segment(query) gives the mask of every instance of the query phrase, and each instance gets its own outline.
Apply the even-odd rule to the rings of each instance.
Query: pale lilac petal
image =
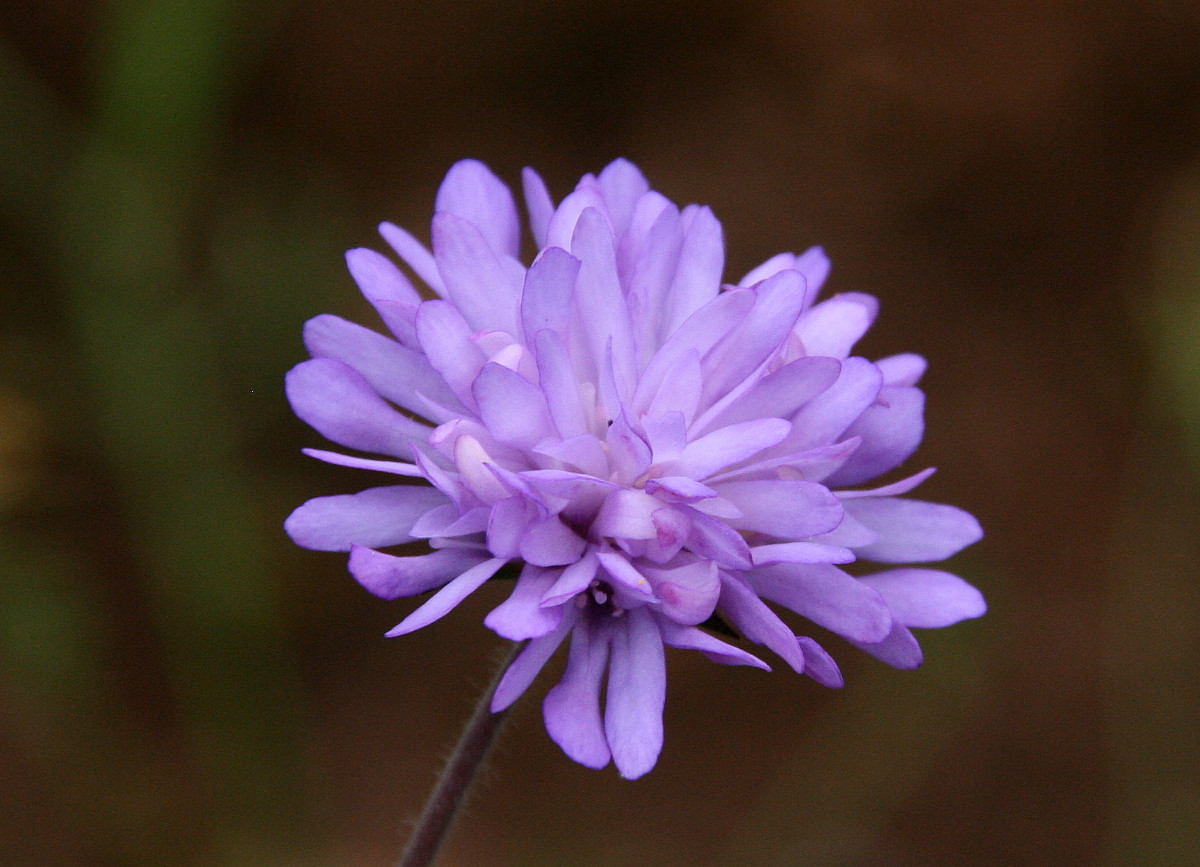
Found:
[[[928,468],[897,482],[868,490],[840,491],[835,492],[842,500],[868,497],[887,497],[903,495],[915,489],[935,472],[937,468]]]
[[[487,545],[492,554],[499,558],[516,558],[520,556],[520,550],[526,529],[537,516],[538,509],[524,497],[517,495],[493,502],[487,530]]]
[[[572,366],[568,351],[560,335],[544,329],[536,334],[535,343],[540,386],[545,396],[547,406],[559,434],[565,439],[586,435],[593,438],[599,448],[599,443],[591,433],[588,419],[581,401],[578,379]],[[600,465],[607,465],[606,458]]]
[[[639,411],[649,406],[661,389],[672,387],[666,376],[679,364],[682,357],[693,353],[702,358],[728,333],[744,320],[754,305],[756,296],[751,290],[742,289],[723,292],[687,319],[679,328],[675,330],[649,362],[640,379],[631,406]]]
[[[679,232],[679,209],[660,195],[651,193],[644,196],[635,212],[633,226],[625,235],[618,250],[618,272],[623,286],[628,288],[627,300],[633,324],[639,362],[647,360],[659,345],[659,321],[666,305],[666,296],[678,263],[682,238]],[[656,199],[657,215],[646,231],[638,226],[643,202]],[[632,264],[622,261],[622,253],[632,258]]]
[[[323,450],[306,448],[301,450],[305,455],[327,463],[343,466],[365,469],[416,478],[424,478],[423,474],[415,464],[395,461],[389,461],[361,458]]]
[[[286,379],[287,396],[296,415],[328,439],[353,449],[410,459],[414,458],[413,442],[424,442],[431,430],[396,411],[380,397],[361,374],[342,362],[326,357],[303,362],[288,372]]]
[[[660,337],[664,339],[674,332],[686,319],[718,295],[724,266],[725,252],[722,226],[709,207],[689,207],[684,210],[681,222],[685,224],[683,243],[668,300],[668,308],[665,312]]]
[[[772,257],[746,274],[736,285],[740,287],[752,287],[774,275],[784,270],[795,270],[796,255],[792,253],[780,253]]]
[[[492,329],[518,335],[518,309],[522,283],[497,255],[480,232],[474,225],[447,212],[440,212],[433,218],[432,233],[435,257],[448,296],[474,331]]]
[[[784,659],[796,672],[803,673],[805,669],[805,657],[795,635],[792,631],[755,593],[742,578],[722,573],[719,609],[732,625],[750,640],[767,647]]]
[[[530,448],[553,434],[555,430],[543,392],[515,371],[494,362],[483,366],[472,387],[483,423],[499,443],[520,448]]]
[[[577,280],[576,302],[578,306],[582,328],[593,358],[604,358],[610,346],[619,389],[623,395],[631,392],[636,366],[633,332],[628,309],[617,276],[613,239],[606,221],[595,209],[588,208],[581,214],[572,239],[571,251],[582,263]]]
[[[907,627],[928,628],[940,628],[952,625],[963,620],[982,616],[987,608],[984,598],[978,590],[956,575],[937,570],[914,568],[903,568],[863,577],[861,581],[879,592],[887,603],[895,621]]]
[[[585,554],[574,563],[562,570],[554,584],[546,591],[539,604],[547,607],[559,605],[587,589],[597,573],[599,564],[594,547],[589,547]]]
[[[982,538],[983,532],[977,520],[968,513],[954,506],[887,497],[845,500],[846,511],[880,536],[878,541],[857,550],[860,557],[885,563],[930,562],[943,560]]]
[[[411,269],[432,289],[440,296],[445,297],[446,292],[434,256],[424,245],[405,230],[385,221],[378,228],[380,234]]]
[[[817,395],[829,388],[838,378],[842,366],[837,359],[822,357],[803,357],[790,362],[762,379],[714,414],[706,413],[705,419],[697,422],[697,429],[702,430],[765,417],[789,418],[802,406]]]
[[[416,333],[430,364],[443,378],[451,390],[465,406],[474,409],[475,404],[471,386],[487,359],[472,339],[474,332],[459,312],[449,301],[430,301],[422,304],[418,309],[416,320]]]
[[[826,482],[832,487],[859,484],[884,474],[895,468],[915,452],[924,434],[924,393],[915,387],[884,387],[880,395],[882,402],[867,408],[863,413],[846,431],[846,435],[862,437],[862,444],[844,465],[832,474]]]
[[[451,167],[440,187],[435,202],[435,210],[449,212],[474,225],[495,252],[516,256],[519,251],[520,225],[515,203],[510,190],[493,172],[478,160],[461,160]]]
[[[755,287],[756,303],[747,316],[704,360],[705,378],[701,405],[706,406],[731,390],[762,365],[781,345],[802,311],[806,292],[805,280],[798,272],[788,270],[777,274]]]
[[[640,570],[649,580],[656,596],[662,603],[659,609],[663,616],[679,624],[696,625],[704,622],[711,616],[716,606],[720,590],[717,565],[709,560],[700,560],[683,566],[667,569],[644,566]]]
[[[651,449],[653,460],[662,472],[670,472],[664,462],[671,462],[680,457],[689,442],[685,414],[680,411],[673,411],[654,417],[641,419],[645,437]]]
[[[870,327],[878,313],[878,302],[874,297],[859,293],[845,293],[828,299],[808,310],[796,324],[796,332],[803,342],[808,355],[827,356],[842,359],[848,358],[854,345]]]
[[[561,623],[563,612],[561,607],[548,608],[540,606],[540,599],[558,578],[558,570],[548,570],[527,564],[523,569],[510,596],[485,617],[484,624],[503,637],[516,641],[542,637],[554,631]]]
[[[568,333],[574,309],[576,280],[582,263],[563,249],[553,247],[542,251],[526,273],[520,306],[521,322],[527,344],[533,345],[538,332],[548,331],[559,337]]]
[[[747,569],[752,567],[752,559],[749,547],[742,535],[723,521],[716,519],[690,508],[686,513],[691,521],[691,534],[687,544],[690,549],[699,555],[713,560],[720,565],[736,569]]]
[[[835,661],[817,642],[807,636],[797,636],[797,640],[803,651],[805,658],[805,666],[804,673],[822,685],[832,688],[841,688],[844,684],[844,679]]]
[[[676,648],[699,650],[708,658],[721,664],[750,666],[770,671],[770,666],[752,654],[718,639],[710,634],[693,626],[682,625],[660,617],[657,622],[665,644]]]
[[[796,539],[828,532],[836,527],[842,520],[843,508],[840,500],[820,484],[799,480],[777,479],[713,483],[714,489],[743,513],[743,517],[729,520],[730,525],[737,529],[754,531],[781,538]]]
[[[717,492],[712,488],[700,482],[685,476],[665,476],[646,481],[645,492],[665,502],[674,503],[694,503],[700,500],[711,498],[718,496]]]
[[[692,349],[676,357],[671,368],[663,372],[662,386],[651,399],[646,411],[647,417],[654,418],[677,412],[682,415],[685,425],[690,425],[698,408],[703,386],[703,373],[699,353]]]
[[[610,163],[600,172],[597,181],[613,224],[614,235],[618,237],[628,229],[633,210],[638,200],[650,190],[649,184],[638,167],[625,158],[617,158]]]
[[[586,210],[591,209],[602,215],[607,225],[607,208],[602,193],[595,184],[581,184],[577,188],[565,197],[555,210],[547,225],[544,247],[557,247],[570,250],[572,239],[581,215]]]
[[[584,433],[559,442],[542,442],[533,450],[538,454],[551,457],[567,465],[574,467],[583,473],[601,480],[609,475],[608,453],[604,444],[592,433]]]
[[[557,516],[553,515],[529,525],[523,535],[519,550],[521,557],[528,562],[540,566],[561,566],[575,563],[587,545],[586,540],[565,524]]]
[[[607,497],[593,527],[595,533],[601,536],[625,539],[650,539],[656,537],[657,531],[652,520],[653,513],[665,506],[662,501],[636,489],[619,489]]]
[[[657,601],[652,591],[650,583],[640,571],[630,563],[626,555],[613,551],[602,551],[597,551],[597,558],[601,566],[614,582],[614,589],[621,588],[629,592],[636,598],[642,601],[653,602]]]
[[[428,625],[442,617],[494,575],[507,560],[494,558],[477,564],[452,580],[439,590],[422,605],[386,634],[387,638],[406,634]]]
[[[854,553],[847,548],[819,543],[801,541],[757,546],[750,548],[754,566],[763,566],[778,563],[818,563],[841,564],[852,562],[856,559]]]
[[[554,210],[553,201],[543,180],[537,172],[531,168],[526,167],[522,171],[523,190],[532,234],[538,249],[544,249],[547,245],[547,229]]]
[[[895,622],[892,629],[885,639],[878,643],[852,642],[858,648],[894,667],[905,670],[915,669],[921,666],[924,657],[918,642],[909,629]]]
[[[882,375],[876,366],[862,358],[852,357],[843,361],[838,378],[833,384],[802,406],[792,419],[793,427],[792,435],[777,448],[781,451],[798,451],[828,445],[841,438],[848,428],[876,399],[882,386]]]
[[[879,534],[858,521],[848,510],[844,515],[840,524],[830,532],[811,537],[809,541],[827,545],[842,547],[854,550],[861,556],[859,549],[873,544],[879,540]]]
[[[760,418],[755,420],[731,424],[690,442],[683,450],[678,459],[666,463],[662,468],[665,473],[699,479],[705,479],[723,469],[739,463],[780,442],[790,433],[791,423],[779,418]]]
[[[372,594],[388,600],[411,596],[436,588],[487,559],[486,553],[477,549],[449,548],[438,550],[429,554],[405,557],[389,555],[364,547],[352,546],[349,562],[349,570],[356,580]]]
[[[809,292],[807,304],[811,305],[822,287],[831,269],[831,262],[822,247],[814,246],[797,256],[793,268],[798,271],[805,277]]]
[[[373,331],[330,314],[323,314],[308,321],[303,329],[305,346],[314,358],[325,357],[341,361],[359,372],[379,395],[417,414],[423,413],[431,405],[421,399],[421,395],[461,412],[461,406],[440,374],[433,369],[424,355]],[[443,417],[431,419],[439,423],[448,419]]]
[[[903,353],[881,359],[875,362],[883,374],[884,378],[884,384],[888,386],[915,386],[923,375],[927,367],[927,362],[922,356],[912,353]]]
[[[484,532],[487,528],[491,510],[489,506],[480,506],[461,512],[458,505],[452,503],[437,507],[424,514],[413,526],[409,533],[415,538],[431,539],[435,537],[448,538],[466,535],[472,535]]]
[[[609,641],[584,619],[573,630],[568,662],[561,681],[548,692],[543,704],[544,720],[548,734],[572,759],[587,767],[601,768],[607,765],[611,756],[600,712],[600,691],[608,656]]]
[[[566,609],[560,625],[550,634],[531,640],[504,673],[492,697],[490,708],[493,713],[503,710],[517,700],[532,683],[551,656],[553,655],[575,623],[578,613],[575,608]]]
[[[892,619],[888,606],[879,592],[831,565],[809,564],[779,564],[756,569],[746,574],[750,584],[760,595],[777,603],[850,640],[865,642],[882,641],[891,629]]]
[[[608,459],[619,480],[628,483],[639,477],[649,469],[654,455],[647,441],[630,425],[627,414],[621,411],[608,428],[606,439],[609,455]]]
[[[412,323],[416,308],[423,300],[408,279],[392,261],[376,251],[364,248],[356,248],[347,252],[345,257],[349,271],[366,299],[371,303],[387,326],[400,341],[409,346],[417,345]]]
[[[413,540],[409,533],[418,518],[430,510],[447,502],[447,498],[433,487],[402,485],[367,489],[356,494],[328,496],[312,499],[293,511],[284,524],[285,530],[296,544],[313,550],[348,551],[355,545],[373,548],[402,544]]]
[[[624,628],[615,629],[613,637],[605,714],[605,734],[614,761],[622,777],[633,780],[653,769],[663,745],[663,712],[666,685],[665,658],[661,634],[650,612],[642,607],[626,612]]]

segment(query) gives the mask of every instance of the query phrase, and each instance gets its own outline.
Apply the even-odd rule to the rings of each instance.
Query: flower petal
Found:
[[[587,767],[601,768],[607,765],[611,756],[600,713],[601,683],[607,663],[609,642],[584,618],[577,624],[572,632],[570,652],[566,669],[560,682],[548,692],[543,704],[543,713],[547,732],[569,757]]]
[[[561,336],[569,332],[573,314],[576,282],[582,263],[561,248],[552,247],[542,251],[526,273],[520,307],[522,328],[527,344],[534,345],[536,335],[545,330]]]
[[[477,160],[465,159],[452,166],[441,185],[436,198],[435,209],[451,213],[474,225],[495,252],[515,256],[519,254],[520,223],[511,191],[487,166]]]
[[[780,479],[762,479],[746,481],[721,482],[713,484],[714,489],[743,513],[743,517],[729,519],[728,523],[736,529],[760,532],[780,538],[797,539],[829,532],[842,521],[843,509],[840,500],[820,484],[800,480]]]
[[[418,308],[416,319],[416,334],[431,366],[441,375],[452,391],[467,408],[476,408],[471,386],[487,358],[472,339],[473,331],[454,305],[446,301],[427,301]]]
[[[790,432],[791,424],[780,418],[760,418],[755,420],[728,425],[690,442],[676,460],[665,463],[661,468],[665,474],[705,479],[726,468],[737,464],[782,441]]]
[[[710,208],[703,206],[689,206],[683,210],[681,221],[684,233],[683,243],[670,291],[659,337],[663,340],[670,336],[687,318],[718,295],[724,268],[725,254],[722,227]]]
[[[818,563],[841,564],[852,562],[856,559],[854,553],[847,548],[811,542],[799,542],[762,545],[750,548],[754,566],[763,566],[778,563]]]
[[[755,593],[742,578],[725,573],[721,574],[721,587],[719,610],[748,639],[769,648],[781,657],[799,674],[805,671],[805,657],[796,637],[791,630]]]
[[[424,245],[405,230],[385,221],[377,228],[380,234],[411,269],[432,289],[440,296],[445,297],[446,293],[434,256]]]
[[[557,516],[553,515],[529,524],[522,538],[519,550],[522,558],[532,564],[545,567],[568,565],[577,561],[582,554],[587,544],[586,540],[565,524]]]
[[[474,331],[499,330],[512,335],[519,334],[518,308],[525,270],[517,266],[515,260],[500,258],[476,226],[448,212],[436,213],[432,225],[434,253],[447,295]]]
[[[532,233],[537,247],[542,250],[547,247],[547,229],[554,210],[554,204],[543,180],[535,170],[527,167],[522,170],[523,189]]]
[[[355,248],[345,254],[348,269],[366,299],[371,303],[392,333],[405,345],[416,346],[416,340],[412,322],[416,307],[423,300],[413,287],[409,280],[391,260],[376,251],[365,248]]]
[[[425,415],[432,405],[420,395],[461,412],[461,406],[440,374],[434,370],[424,355],[371,330],[333,315],[323,314],[308,321],[304,328],[304,343],[313,358],[332,358],[347,364],[361,374],[379,395],[419,415]],[[444,415],[430,420],[440,423],[453,416]]]
[[[870,327],[878,313],[878,302],[874,297],[860,293],[845,293],[825,300],[808,311],[796,324],[796,332],[803,342],[808,355],[827,356],[842,359],[848,357],[854,345]]]
[[[497,712],[508,707],[522,695],[557,649],[575,622],[578,614],[576,608],[565,609],[561,624],[551,633],[531,640],[504,673],[492,697],[490,708],[492,712]]]
[[[805,668],[804,673],[822,685],[832,688],[841,688],[844,684],[844,679],[835,661],[817,642],[807,636],[797,636],[797,641],[805,654]]]
[[[710,634],[693,626],[682,625],[660,617],[658,624],[663,637],[664,644],[678,648],[699,650],[708,658],[721,664],[750,666],[770,671],[770,666],[752,654],[718,639]]]
[[[956,575],[937,570],[913,568],[901,568],[860,578],[863,583],[879,592],[887,603],[895,621],[907,627],[928,628],[946,627],[963,620],[982,616],[987,608],[984,598],[978,590]]]
[[[287,396],[296,415],[328,439],[350,448],[410,459],[414,457],[413,441],[425,442],[431,429],[404,416],[385,402],[362,375],[342,362],[327,358],[319,358],[297,364],[286,376]]]
[[[484,624],[503,637],[516,641],[538,638],[553,632],[559,625],[564,614],[561,607],[540,607],[540,599],[555,582],[559,575],[559,570],[544,569],[527,564],[521,571],[513,591],[507,599],[489,613],[484,620]]]
[[[489,362],[482,367],[473,385],[472,390],[484,424],[498,442],[526,450],[556,433],[543,392],[515,371],[496,363]]]
[[[909,629],[895,622],[891,631],[883,641],[875,643],[868,643],[852,641],[855,646],[886,663],[900,669],[909,670],[919,668],[923,661],[923,654],[918,642]]]
[[[880,593],[833,566],[817,564],[779,564],[756,569],[746,574],[750,584],[762,596],[788,608],[820,625],[853,641],[870,642],[882,641],[891,629],[892,617],[887,605]]]
[[[394,637],[412,632],[439,619],[455,607],[460,602],[494,575],[507,561],[502,558],[492,558],[473,566],[449,582],[395,627],[387,633],[385,637]]]
[[[364,547],[352,546],[349,562],[349,569],[354,578],[367,590],[378,597],[389,600],[415,595],[443,585],[451,579],[487,559],[486,553],[477,549],[459,548],[444,548],[425,555],[402,557],[389,555]]]
[[[871,406],[846,430],[845,435],[862,437],[862,444],[842,467],[835,471],[826,482],[832,486],[854,485],[873,479],[897,467],[918,448],[924,433],[924,393],[916,387],[884,387],[880,394],[881,402]]]
[[[624,627],[616,629],[613,636],[605,715],[605,734],[614,761],[622,777],[633,780],[653,769],[663,745],[663,712],[666,685],[665,658],[661,634],[650,612],[643,608],[635,608],[626,613]]]
[[[868,497],[845,500],[846,512],[880,535],[879,541],[858,549],[859,557],[885,563],[930,562],[943,560],[982,538],[983,532],[977,520],[968,513],[954,506],[889,497]]]
[[[628,308],[617,276],[613,238],[608,224],[598,211],[588,207],[581,214],[572,239],[571,251],[582,263],[577,279],[576,301],[579,311],[581,324],[592,358],[598,362],[606,356],[610,346],[619,394],[626,398],[632,391],[636,367],[636,360],[632,326]]]
[[[370,548],[390,546],[412,541],[409,531],[423,514],[449,501],[442,493],[431,487],[408,485],[371,488],[355,494],[329,496],[312,499],[293,511],[284,524],[285,530],[297,545],[314,550],[333,551],[350,551],[353,544]]]

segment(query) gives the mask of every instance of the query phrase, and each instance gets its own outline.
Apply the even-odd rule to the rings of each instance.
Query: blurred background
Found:
[[[304,459],[299,449],[325,443],[289,413],[281,377],[302,358],[301,323],[322,311],[375,323],[342,264],[346,248],[381,245],[374,227],[387,218],[426,238],[438,181],[454,160],[477,156],[515,185],[523,164],[539,168],[557,199],[617,155],[632,158],[671,200],[711,204],[725,227],[731,280],[776,252],[823,244],[835,262],[829,289],[879,296],[883,314],[860,350],[872,357],[914,350],[930,358],[927,442],[908,467],[939,466],[922,495],[974,511],[989,535],[951,563],[989,597],[988,617],[924,636],[925,668],[899,673],[832,639],[848,685],[832,692],[793,674],[721,668],[694,654],[670,654],[666,747],[656,771],[636,783],[572,765],[546,737],[539,714],[546,676],[519,706],[443,864],[507,865],[1187,865],[1200,863],[1200,492],[1200,4],[1164,0],[1078,2],[548,2],[336,0],[6,0],[0,8],[0,864],[40,866],[247,865],[362,867],[391,863],[477,693],[488,680],[499,641],[480,622],[504,593],[487,587],[438,625],[394,641],[382,637],[413,605],[373,599],[346,574],[343,556],[294,549],[280,523],[305,498],[372,486],[374,477]]]

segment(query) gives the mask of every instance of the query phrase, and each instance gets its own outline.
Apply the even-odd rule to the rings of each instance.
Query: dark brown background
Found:
[[[9,2],[0,7],[0,292],[0,850],[4,863],[36,865],[378,865],[392,861],[499,643],[480,621],[501,594],[489,587],[437,625],[393,642],[380,637],[412,607],[372,599],[345,574],[341,557],[294,550],[278,525],[306,497],[367,487],[373,478],[305,461],[298,449],[321,441],[289,414],[281,375],[302,357],[300,323],[321,311],[372,321],[340,263],[345,248],[379,244],[373,226],[387,218],[425,235],[440,175],[459,157],[480,157],[512,183],[533,164],[560,198],[579,175],[626,155],[673,201],[710,203],[725,225],[731,279],[773,254],[823,243],[835,262],[831,291],[871,291],[883,304],[864,354],[918,351],[930,359],[927,443],[911,465],[940,467],[926,493],[979,515],[988,537],[953,563],[990,598],[988,617],[928,636],[923,670],[897,673],[832,640],[849,685],[835,693],[788,673],[725,669],[683,652],[670,655],[666,748],[655,772],[637,783],[572,765],[544,735],[538,705],[546,678],[519,707],[488,777],[445,855],[449,865],[905,865],[1194,864],[1200,856],[1197,478],[1200,445],[1200,10],[1185,2],[454,2]]]

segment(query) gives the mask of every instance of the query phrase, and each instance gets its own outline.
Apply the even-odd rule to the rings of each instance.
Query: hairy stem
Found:
[[[516,642],[505,655],[492,680],[482,694],[431,795],[407,845],[398,867],[428,867],[434,863],[439,850],[460,810],[465,804],[472,785],[482,768],[511,707],[496,713],[490,711],[491,698],[503,674],[522,649],[524,642]]]

